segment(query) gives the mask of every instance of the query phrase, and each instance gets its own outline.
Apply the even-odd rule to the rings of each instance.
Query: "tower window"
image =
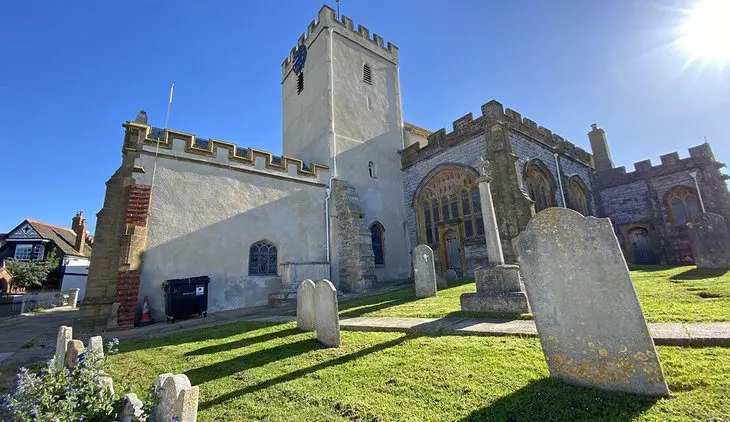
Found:
[[[374,255],[374,261],[375,265],[384,265],[384,241],[383,237],[384,233],[384,228],[379,222],[375,222],[370,226],[371,238],[371,243]]]
[[[376,169],[375,165],[373,161],[369,161],[368,164],[368,168],[369,176],[372,178],[376,178]]]
[[[372,85],[372,72],[370,67],[368,64],[364,64],[363,67],[363,82],[364,82],[369,85]]]
[[[303,91],[304,87],[304,73],[302,72],[298,74],[297,85],[297,90],[298,96]]]

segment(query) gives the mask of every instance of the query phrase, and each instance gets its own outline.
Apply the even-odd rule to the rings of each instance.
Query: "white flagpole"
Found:
[[[163,135],[168,143],[168,127],[171,107],[173,96],[174,86],[174,82],[170,89],[169,99],[167,109],[164,131],[162,137]],[[157,141],[153,166],[152,179],[152,186],[154,186],[156,171],[158,152],[159,152],[160,138],[158,138]]]

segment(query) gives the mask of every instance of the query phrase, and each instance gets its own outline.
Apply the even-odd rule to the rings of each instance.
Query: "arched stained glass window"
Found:
[[[680,186],[671,190],[667,196],[667,201],[671,215],[672,221],[675,226],[682,226],[684,225],[700,213],[700,208],[698,198],[695,190],[684,186]]]
[[[439,227],[443,227],[444,223],[451,224],[458,222],[463,222],[464,236],[468,238],[483,234],[483,227],[479,193],[476,182],[476,175],[460,168],[446,168],[432,176],[419,192],[415,206],[419,222],[419,241],[428,244],[433,244],[439,242]]]
[[[529,164],[525,171],[524,180],[527,187],[528,194],[535,203],[535,212],[554,206],[554,197],[551,179],[543,165],[539,165],[537,160],[534,160],[533,163]]]
[[[251,246],[249,256],[249,275],[277,275],[277,250],[276,246],[267,242],[262,241],[256,243]]]
[[[584,183],[576,176],[573,176],[568,183],[567,196],[568,208],[572,209],[584,215],[590,215],[590,211],[588,197],[587,189]]]
[[[372,247],[374,254],[374,260],[375,265],[384,265],[384,227],[378,222],[374,222],[370,227],[371,239]]]

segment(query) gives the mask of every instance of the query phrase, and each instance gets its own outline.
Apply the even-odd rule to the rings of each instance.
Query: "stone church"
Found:
[[[550,207],[569,207],[585,215],[610,216],[629,263],[690,263],[693,259],[684,224],[702,210],[718,213],[730,220],[730,198],[721,169],[707,143],[689,149],[689,157],[680,159],[677,153],[662,156],[660,166],[643,160],[630,172],[614,166],[604,131],[594,124],[588,135],[592,154],[494,100],[483,105],[479,117],[470,113],[453,121],[453,128],[431,131],[403,121],[397,47],[324,5],[282,64],[283,156],[215,139],[149,125],[145,112],[125,124],[121,166],[106,183],[106,197],[98,218],[86,296],[80,312],[79,325],[131,327],[139,316],[143,297],[149,296],[153,318],[164,320],[164,280],[209,275],[209,311],[261,306],[290,299],[300,280],[328,278],[342,291],[362,291],[378,283],[412,278],[411,251],[418,244],[429,244],[436,253],[438,271],[452,269],[466,277],[487,261],[476,165],[483,155],[494,169],[492,192],[506,262],[517,261],[511,243],[537,211]]]

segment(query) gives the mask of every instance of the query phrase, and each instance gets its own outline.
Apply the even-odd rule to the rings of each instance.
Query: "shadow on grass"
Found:
[[[210,354],[237,349],[271,340],[283,338],[291,335],[303,333],[301,332],[303,331],[295,328],[291,328],[283,330],[272,332],[256,336],[249,337],[226,343],[218,344],[211,346],[204,347],[184,353],[187,356],[201,355]]]
[[[725,269],[707,269],[693,268],[678,274],[674,275],[668,278],[671,280],[696,280],[710,278],[714,278],[723,276],[728,273],[729,270]]]
[[[158,334],[160,336],[150,339],[139,339],[120,342],[120,352],[127,352],[151,348],[201,342],[212,340],[221,339],[241,334],[243,332],[269,328],[283,323],[260,322],[252,321],[235,322],[208,327],[193,327],[189,330],[183,331],[171,331]]]
[[[220,377],[229,375],[237,372],[256,367],[281,359],[324,347],[313,338],[279,347],[260,351],[249,355],[243,356],[215,365],[203,367],[186,373],[190,380],[192,385],[198,385],[203,382],[216,378],[211,376],[211,371],[221,373]],[[308,367],[300,369],[218,397],[214,399],[200,404],[199,409],[204,410],[244,395],[274,386],[281,383],[291,381],[323,369],[343,364],[348,362],[385,349],[396,346],[413,337],[405,335],[396,339],[382,343]]]
[[[672,269],[677,266],[663,265],[648,265],[628,264],[629,269],[630,271],[653,272],[664,271]]]
[[[632,420],[653,406],[658,399],[656,398],[616,392],[609,392],[567,385],[561,381],[554,378],[545,378],[531,382],[520,389],[471,414],[462,420],[463,422],[492,421],[549,421],[598,420],[627,421]]]
[[[385,293],[344,301],[339,304],[340,312],[340,317],[358,317],[370,313],[375,312],[415,301],[423,299],[415,296],[415,289],[413,285],[408,286],[400,289]],[[445,291],[467,284],[474,283],[474,280],[468,280],[462,279],[450,281],[448,287],[438,290]]]

